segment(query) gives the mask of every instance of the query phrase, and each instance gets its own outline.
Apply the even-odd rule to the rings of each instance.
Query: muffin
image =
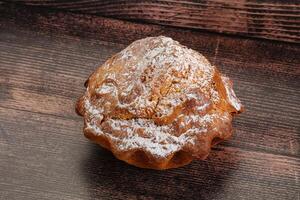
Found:
[[[234,115],[242,111],[243,107],[232,89],[232,83],[229,78],[223,75],[201,54],[180,44],[169,37],[161,36],[157,37],[150,37],[135,41],[126,48],[109,59],[92,74],[85,83],[86,92],[78,101],[76,105],[77,112],[84,117],[84,136],[111,151],[116,158],[138,167],[156,169],[164,169],[180,167],[189,163],[194,159],[206,159],[213,145],[230,137],[232,133],[232,119]]]

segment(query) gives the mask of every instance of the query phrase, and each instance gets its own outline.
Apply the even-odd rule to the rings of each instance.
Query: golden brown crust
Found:
[[[165,169],[179,167],[190,163],[194,158],[205,159],[209,153],[211,146],[230,137],[232,133],[232,114],[241,112],[243,108],[232,89],[232,84],[229,78],[225,77],[200,54],[181,45],[172,39],[161,36],[136,41],[128,47],[108,60],[91,75],[86,83],[87,91],[78,101],[76,105],[76,112],[85,118],[84,133],[86,137],[112,152],[117,158],[135,166],[154,169]]]

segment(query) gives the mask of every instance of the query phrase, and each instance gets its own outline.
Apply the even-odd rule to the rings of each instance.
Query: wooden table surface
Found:
[[[300,94],[300,48],[297,44],[225,36],[218,34],[126,22],[105,18],[35,9],[4,4],[0,4],[0,199],[161,199],[300,199],[300,108],[299,104]],[[82,134],[83,120],[74,112],[74,102],[84,91],[83,85],[89,74],[114,53],[119,51],[136,39],[165,34],[202,53],[224,73],[233,79],[235,91],[246,107],[246,112],[234,119],[234,135],[231,139],[216,146],[206,160],[193,162],[185,167],[164,171],[149,170],[136,168],[114,158],[111,153],[88,141]]]
[[[300,0],[204,0],[112,0],[2,0],[7,2],[16,1],[23,4],[34,6],[49,7],[62,10],[104,16],[112,18],[124,19],[136,21],[140,21],[171,26],[197,29],[229,34],[239,35],[285,41],[300,43]]]

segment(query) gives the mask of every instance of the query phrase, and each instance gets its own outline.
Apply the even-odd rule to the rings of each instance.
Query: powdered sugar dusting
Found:
[[[168,37],[151,37],[136,41],[102,65],[103,70],[101,75],[103,79],[94,85],[96,97],[91,95],[88,88],[84,100],[85,109],[89,120],[86,120],[86,128],[96,135],[102,135],[111,139],[116,150],[123,151],[134,149],[142,149],[157,157],[164,157],[184,148],[188,144],[196,147],[199,134],[208,133],[215,119],[223,117],[225,122],[229,120],[224,114],[217,112],[212,112],[208,114],[207,110],[220,99],[219,95],[212,85],[215,68],[199,53],[182,45]],[[124,112],[116,117],[114,112]],[[234,98],[232,91],[226,91]],[[168,119],[167,123],[162,119]],[[234,100],[230,100],[235,104]]]
[[[99,94],[106,94],[110,93],[110,94],[114,92],[116,88],[115,87],[112,83],[106,83],[108,84],[103,84],[102,87],[96,89],[96,92]]]
[[[179,150],[185,145],[189,143],[195,145],[196,135],[203,133],[208,131],[205,127],[201,127],[197,128],[195,127],[188,130],[183,134],[178,137],[171,134],[172,127],[168,125],[166,126],[158,126],[153,123],[153,121],[146,119],[134,119],[130,120],[109,120],[104,123],[110,126],[112,131],[122,131],[127,133],[124,137],[117,137],[112,133],[107,133],[93,123],[88,123],[87,129],[91,129],[95,134],[102,135],[109,137],[117,144],[120,144],[116,147],[121,151],[125,151],[143,148],[146,151],[157,157],[165,157],[170,154]],[[207,119],[211,118],[208,115],[206,118]],[[143,134],[136,134],[140,132]]]
[[[241,102],[239,100],[236,96],[230,84],[230,81],[228,77],[222,76],[221,78],[223,83],[226,90],[227,97],[230,104],[238,111],[240,111],[242,108]]]
[[[133,119],[129,120],[115,119],[110,119],[104,122],[102,126],[97,126],[96,122],[102,119],[102,115],[99,115],[98,110],[86,101],[87,112],[94,116],[90,122],[88,123],[86,128],[92,130],[93,133],[97,135],[103,135],[108,137],[119,146],[115,147],[121,151],[125,151],[142,148],[153,155],[159,157],[164,157],[183,148],[186,144],[197,145],[197,135],[203,133],[207,132],[213,122],[213,120],[219,117],[223,117],[219,113],[207,114],[203,116],[195,115],[179,116],[183,117],[182,128],[184,128],[189,124],[193,124],[192,127],[187,130],[179,136],[176,136],[172,134],[175,130],[172,124],[167,125],[157,126],[151,119]],[[111,131],[110,133],[103,130],[103,126],[109,126]],[[126,133],[122,136],[118,135],[119,131]]]
[[[149,94],[153,94],[161,97],[158,99],[163,99],[165,94],[158,94],[158,92],[153,90],[153,88],[157,88],[165,84],[166,84],[166,90],[169,90],[169,94],[177,97],[185,93],[194,88],[201,89],[203,92],[211,87],[212,78],[214,71],[214,67],[210,65],[208,61],[200,54],[179,44],[179,43],[167,37],[160,36],[155,38],[147,38],[135,42],[119,53],[115,62],[126,60],[124,67],[126,67],[126,73],[118,74],[116,80],[122,96],[130,96],[131,99],[124,104],[132,114],[137,115],[139,110],[147,108],[154,109],[158,100],[149,101],[148,98]],[[162,116],[165,113],[172,113],[172,107],[168,108],[164,106],[160,111]],[[170,104],[174,103],[173,98],[170,98],[166,97]],[[120,107],[124,107],[122,101],[118,101]],[[138,55],[133,55],[133,51]],[[130,93],[132,92],[136,92],[136,94]]]

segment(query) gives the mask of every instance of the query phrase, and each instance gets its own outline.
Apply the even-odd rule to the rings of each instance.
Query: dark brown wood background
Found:
[[[262,38],[300,43],[300,0],[204,0],[197,1],[193,0],[125,0],[9,0],[9,2],[14,1],[29,5],[44,6],[71,11],[123,19],[139,21],[179,27],[198,29],[209,31]]]
[[[278,199],[299,200],[300,170],[300,108],[299,104],[300,94],[300,48],[297,44],[225,36],[223,35],[134,23],[82,14],[75,14],[4,4],[0,4],[0,199],[153,199]],[[119,51],[136,39],[165,34],[202,53],[224,73],[233,78],[235,91],[246,107],[246,111],[234,120],[234,137],[213,149],[206,161],[196,161],[185,167],[164,171],[145,170],[130,166],[116,159],[108,152],[85,139],[82,133],[83,121],[74,111],[74,102],[84,91],[83,84],[91,72],[113,54]]]

